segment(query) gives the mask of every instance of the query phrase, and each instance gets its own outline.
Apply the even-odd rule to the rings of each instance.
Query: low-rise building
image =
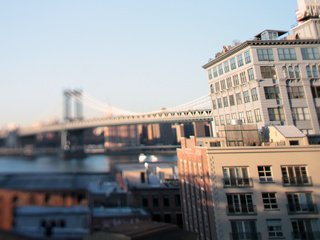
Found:
[[[69,207],[26,206],[15,208],[15,225],[13,231],[24,236],[34,239],[68,239],[72,240],[81,239],[90,233],[89,224],[89,209],[83,206]]]
[[[320,146],[310,145],[305,141],[305,135],[300,132],[298,137],[297,130],[291,131],[292,127],[276,129],[270,131],[270,139],[278,139],[273,134],[281,134],[281,140],[286,144],[266,144],[262,146],[240,146],[236,147],[200,146],[196,138],[182,139],[181,149],[178,149],[178,163],[181,186],[181,196],[185,230],[197,233],[200,240],[219,239],[269,239],[273,238],[294,239],[318,239],[320,226],[319,213],[320,192],[319,188],[320,180],[318,171],[320,167]],[[293,144],[289,141],[294,141],[300,144]],[[294,140],[289,139],[293,136]]]
[[[182,218],[179,185],[177,177],[177,168],[175,164],[153,163],[144,163],[139,164],[121,164],[117,166],[117,178],[119,185],[128,190],[129,193],[128,198],[128,205],[137,208],[142,207],[149,212],[153,221],[157,221],[175,224],[182,227]]]

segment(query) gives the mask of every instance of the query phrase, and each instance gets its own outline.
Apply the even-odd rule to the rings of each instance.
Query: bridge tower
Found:
[[[68,89],[63,92],[64,100],[64,115],[63,117],[64,121],[68,121],[81,120],[83,119],[83,111],[82,94],[82,90],[72,90]],[[71,107],[74,106],[74,108]]]
[[[61,135],[61,156],[66,158],[71,157],[78,157],[84,155],[84,145],[83,141],[84,135],[84,129],[74,130],[63,130],[62,128]],[[63,118],[65,122],[76,121],[83,120],[83,111],[82,94],[82,90],[72,90],[68,89],[63,92],[64,100],[64,114]]]

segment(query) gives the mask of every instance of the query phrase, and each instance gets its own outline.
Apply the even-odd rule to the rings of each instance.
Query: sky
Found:
[[[266,29],[288,30],[296,23],[295,12],[297,4],[295,0],[231,0],[227,1],[207,0],[58,0],[51,1],[34,0],[0,0],[0,129],[10,123],[15,123],[21,126],[27,126],[40,121],[48,121],[55,118],[62,119],[63,105],[63,89],[81,89],[87,94],[101,101],[126,110],[138,112],[146,112],[179,105],[207,94],[209,90],[205,70],[201,67],[225,45],[229,45],[236,41],[243,41],[251,39],[258,33]],[[94,112],[85,107],[84,112],[85,117],[102,116],[103,113]]]

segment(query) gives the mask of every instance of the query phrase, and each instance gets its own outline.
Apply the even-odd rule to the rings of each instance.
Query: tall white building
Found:
[[[202,67],[207,70],[212,101],[214,121],[215,126],[230,124],[232,119],[241,119],[243,123],[256,123],[259,128],[268,125],[294,125],[306,134],[320,134],[319,120],[320,116],[320,23],[319,15],[320,11],[320,1],[303,0],[299,1],[299,9],[297,13],[299,23],[289,34],[285,31],[271,30],[266,30],[256,35],[254,40],[247,41],[233,46],[224,47],[222,52],[217,54],[215,58]]]

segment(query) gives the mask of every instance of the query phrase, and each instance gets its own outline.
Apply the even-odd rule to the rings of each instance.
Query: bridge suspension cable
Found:
[[[89,107],[105,114],[106,116],[111,117],[120,116],[139,115],[149,113],[168,112],[187,111],[204,109],[202,110],[210,109],[211,107],[211,103],[210,96],[208,95],[202,96],[198,98],[180,105],[176,106],[153,111],[149,112],[143,112],[145,113],[139,112],[134,112],[115,107],[109,104],[108,104],[96,99],[85,93],[82,93],[82,98],[77,96],[72,96],[76,99],[83,102],[83,104],[87,105]]]
[[[205,95],[198,98],[183,104],[173,107],[168,108],[165,110],[170,111],[185,111],[192,110],[207,109],[211,109],[211,104],[210,95]]]

